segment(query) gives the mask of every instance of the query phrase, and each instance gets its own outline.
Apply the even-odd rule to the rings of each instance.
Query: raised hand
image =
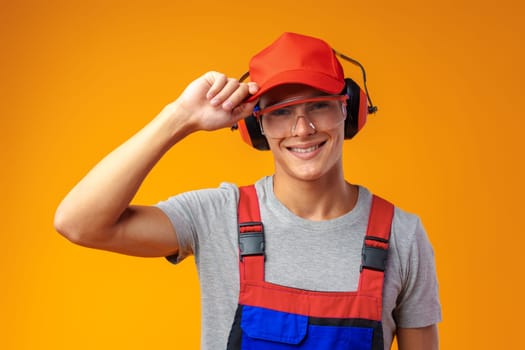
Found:
[[[251,95],[257,92],[258,86],[254,82],[242,83],[221,73],[212,71],[207,73],[190,83],[178,99],[174,102],[166,107],[167,111],[173,111],[177,118],[183,118],[192,131],[203,130],[214,130],[231,126],[239,120],[249,115],[258,101],[243,102]]]

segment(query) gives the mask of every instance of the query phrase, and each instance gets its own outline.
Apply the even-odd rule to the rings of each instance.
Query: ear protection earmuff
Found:
[[[345,85],[340,94],[344,94],[348,95],[348,99],[346,103],[346,119],[344,125],[345,139],[351,139],[363,128],[366,122],[368,114],[372,114],[377,111],[377,107],[373,105],[366,86],[366,73],[364,67],[357,61],[349,57],[334,50],[335,54],[345,60],[357,65],[362,71],[364,90],[360,88],[358,84],[353,80],[349,78],[345,78]],[[241,120],[231,129],[238,129],[244,142],[258,150],[269,150],[269,146],[266,138],[262,133],[259,122],[253,114]],[[250,74],[246,73],[239,79],[243,82]]]

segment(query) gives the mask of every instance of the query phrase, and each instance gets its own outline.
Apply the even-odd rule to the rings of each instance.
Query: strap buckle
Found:
[[[386,263],[388,255],[388,245],[386,249],[378,246],[374,246],[366,244],[366,240],[376,241],[384,244],[388,244],[388,240],[386,240],[376,237],[367,236],[365,239],[365,243],[362,250],[362,260],[361,271],[365,268],[373,270],[378,271],[384,272],[386,268]]]
[[[239,247],[240,261],[245,256],[264,255],[265,251],[264,229],[262,222],[245,222],[239,224]]]

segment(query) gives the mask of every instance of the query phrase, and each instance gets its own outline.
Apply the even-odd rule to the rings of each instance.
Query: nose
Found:
[[[315,125],[308,119],[304,113],[302,114],[297,114],[293,124],[292,126],[291,133],[293,136],[310,135],[315,133],[316,131]]]

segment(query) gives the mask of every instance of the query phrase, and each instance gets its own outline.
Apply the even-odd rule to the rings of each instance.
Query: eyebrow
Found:
[[[328,96],[333,96],[332,94],[324,93],[325,92],[321,92],[318,94],[306,95],[302,95],[285,99],[278,99],[270,100],[270,103],[267,103],[264,107],[261,103],[259,107],[262,109],[267,108],[267,107],[279,104],[284,103],[301,100],[304,99],[314,98]]]
[[[254,110],[254,115],[257,117],[263,114],[263,112],[269,113],[269,112],[285,108],[294,104],[298,101],[301,103],[307,103],[311,102],[322,101],[326,99],[330,100],[334,100],[345,101],[350,97],[346,94],[342,95],[328,95],[324,94],[326,95],[321,95],[309,97],[298,96],[288,99],[283,100],[275,104],[271,105],[261,108],[257,109],[257,111]]]

